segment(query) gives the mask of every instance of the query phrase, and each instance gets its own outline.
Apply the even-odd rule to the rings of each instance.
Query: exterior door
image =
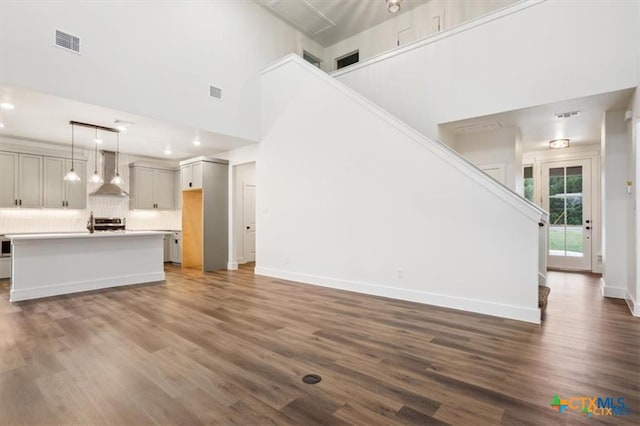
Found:
[[[255,248],[256,244],[255,240],[256,230],[256,225],[255,221],[256,213],[255,199],[256,189],[255,185],[249,185],[245,184],[243,187],[243,202],[244,210],[243,214],[244,234],[244,257],[245,261],[255,261]]]
[[[543,206],[549,213],[548,266],[552,268],[575,270],[591,270],[592,231],[593,225],[591,206],[591,160],[573,160],[569,161],[550,162],[542,164],[542,198]]]

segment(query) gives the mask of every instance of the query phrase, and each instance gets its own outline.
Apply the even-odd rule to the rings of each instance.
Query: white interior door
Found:
[[[542,164],[542,198],[543,206],[549,213],[548,267],[554,268],[576,270],[591,270],[592,231],[593,225],[591,206],[592,191],[591,184],[591,160],[573,160],[569,161],[548,162]]]
[[[255,244],[256,224],[255,225],[256,212],[255,199],[256,189],[255,185],[251,185],[243,184],[243,209],[244,251],[244,257],[245,261],[255,261],[255,250],[256,242]]]

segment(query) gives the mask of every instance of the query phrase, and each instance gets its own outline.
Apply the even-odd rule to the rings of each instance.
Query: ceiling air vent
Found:
[[[556,119],[564,119],[578,116],[580,115],[580,111],[572,111],[570,112],[556,113],[555,116]]]
[[[222,89],[214,86],[212,85],[210,85],[209,92],[210,96],[217,99],[222,99]]]
[[[59,30],[55,30],[55,45],[62,48],[80,54],[80,38],[76,36],[69,34]]]
[[[465,134],[481,132],[492,130],[495,130],[501,128],[500,124],[496,122],[488,122],[486,123],[478,123],[457,127],[455,129],[457,133],[461,134]]]

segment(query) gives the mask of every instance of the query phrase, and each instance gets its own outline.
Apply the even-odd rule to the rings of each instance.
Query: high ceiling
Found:
[[[16,106],[13,110],[0,109],[0,121],[5,126],[0,129],[0,136],[14,137],[65,145],[71,145],[71,127],[68,121],[78,121],[113,128],[117,126],[116,119],[136,123],[120,134],[120,148],[123,153],[175,160],[179,160],[204,155],[211,155],[250,144],[245,140],[201,130],[190,127],[114,110],[12,86],[0,85],[0,100]],[[75,127],[75,142],[80,147],[93,149],[95,131],[89,128]],[[114,133],[101,132],[98,137],[104,141],[99,149],[116,150],[116,138]],[[192,144],[195,139],[202,143],[198,146]]]
[[[603,114],[607,111],[620,111],[628,108],[634,89],[623,90],[533,107],[474,118],[444,124],[441,126],[456,135],[476,133],[499,128],[515,127],[520,129],[522,140],[523,151],[545,150],[549,148],[549,141],[556,139],[569,138],[571,146],[600,143]],[[579,111],[579,115],[566,118],[556,118],[554,114]]]
[[[386,0],[254,0],[268,10],[308,35],[313,40],[325,47],[332,45],[421,5],[425,4],[429,0],[403,0],[401,10],[395,14],[388,13],[386,6]]]

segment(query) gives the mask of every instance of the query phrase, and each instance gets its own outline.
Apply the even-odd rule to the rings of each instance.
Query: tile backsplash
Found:
[[[128,199],[109,197],[89,197],[87,210],[39,209],[0,209],[0,234],[42,232],[80,232],[85,231],[90,212],[93,211],[95,216],[104,217],[126,217],[126,228],[130,230],[181,230],[181,211],[160,211],[128,210]]]

